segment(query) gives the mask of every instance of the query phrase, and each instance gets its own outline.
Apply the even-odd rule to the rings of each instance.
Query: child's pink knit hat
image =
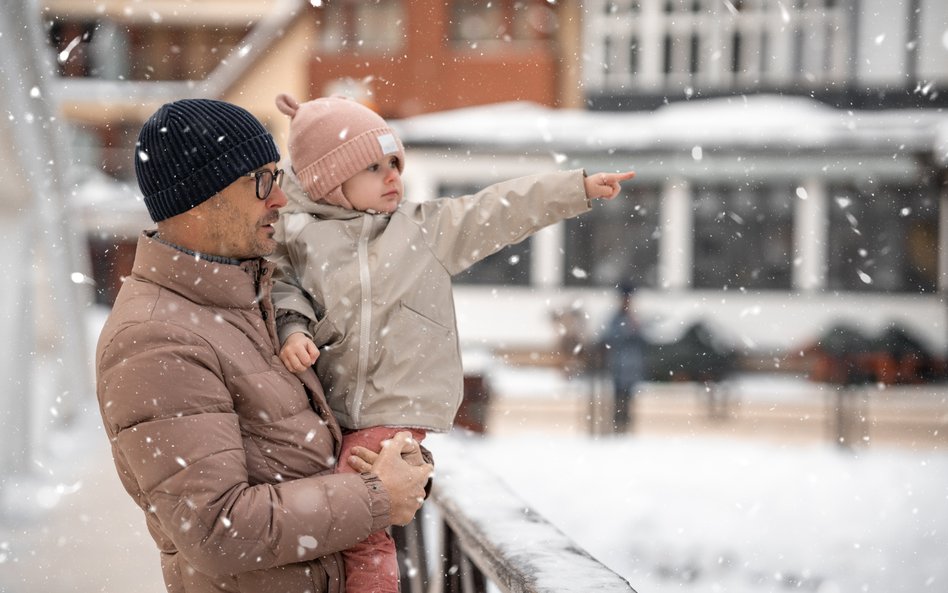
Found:
[[[321,201],[352,209],[351,205],[341,191],[341,184],[387,155],[397,155],[399,172],[404,168],[404,153],[402,145],[396,134],[379,115],[356,101],[340,97],[320,98],[300,104],[289,95],[281,94],[276,97],[276,104],[279,110],[291,118],[288,141],[288,148],[293,170],[303,189],[312,201]]]

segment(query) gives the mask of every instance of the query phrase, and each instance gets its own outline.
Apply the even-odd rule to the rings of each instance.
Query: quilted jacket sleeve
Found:
[[[388,526],[388,497],[372,474],[333,474],[330,469],[333,460],[327,459],[319,475],[252,485],[248,476],[246,447],[267,445],[242,435],[233,398],[218,375],[215,351],[192,333],[163,322],[146,322],[121,329],[101,352],[99,363],[99,395],[103,418],[125,486],[156,521],[162,534],[199,570],[210,575],[228,575],[309,560],[348,548],[371,532]],[[284,419],[273,431],[295,436],[301,444],[281,443],[292,450],[301,450],[309,425],[319,426],[308,411]]]

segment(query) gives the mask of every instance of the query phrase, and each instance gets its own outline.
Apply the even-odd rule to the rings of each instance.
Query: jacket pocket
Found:
[[[393,337],[383,341],[395,349],[387,353],[391,361],[397,365],[407,365],[423,373],[436,373],[429,376],[430,380],[444,372],[428,366],[439,361],[452,360],[458,357],[458,346],[455,329],[432,319],[404,303],[400,303],[398,309],[392,317],[388,331]]]
[[[438,328],[450,335],[454,333],[454,328],[450,327],[431,318],[411,307],[403,302],[399,303],[399,315],[405,315],[407,323],[412,323],[417,322],[421,324],[421,330],[426,331],[426,324],[434,327],[431,329]]]

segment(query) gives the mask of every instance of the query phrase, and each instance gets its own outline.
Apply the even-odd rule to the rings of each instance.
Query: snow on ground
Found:
[[[948,453],[922,453],[876,447],[851,453],[828,445],[790,446],[708,438],[617,438],[558,437],[536,434],[463,440],[464,455],[495,471],[528,503],[605,564],[626,578],[639,593],[688,592],[717,593],[752,593],[794,591],[832,593],[948,591]],[[428,443],[437,456],[459,446],[458,438],[435,435]]]

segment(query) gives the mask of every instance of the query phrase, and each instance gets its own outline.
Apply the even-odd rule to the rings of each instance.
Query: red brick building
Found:
[[[343,80],[368,92],[373,103],[386,117],[401,117],[480,104],[518,100],[535,102],[549,106],[576,106],[580,100],[577,64],[580,52],[578,12],[572,2],[555,3],[542,0],[478,2],[431,0],[413,1],[393,0],[375,3],[347,1],[330,3],[305,15],[315,21],[315,46],[309,68],[310,96],[332,93]]]

